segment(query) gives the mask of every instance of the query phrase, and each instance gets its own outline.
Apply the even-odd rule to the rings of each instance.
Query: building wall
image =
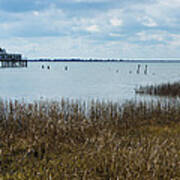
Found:
[[[0,54],[0,60],[21,60],[22,59],[21,54]]]

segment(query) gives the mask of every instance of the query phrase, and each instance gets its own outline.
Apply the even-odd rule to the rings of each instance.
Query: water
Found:
[[[27,68],[14,68],[0,69],[0,97],[4,99],[16,99],[21,100],[23,99],[28,101],[44,99],[50,99],[57,100],[63,97],[65,98],[87,100],[95,99],[104,100],[119,101],[123,102],[126,100],[131,100],[139,98],[148,98],[136,95],[134,89],[142,85],[159,84],[159,83],[179,81],[180,77],[180,63],[148,63],[148,71],[146,76],[144,73],[146,63],[141,63],[140,74],[136,74],[138,63],[127,63],[123,62],[119,63],[112,62],[102,63],[67,62],[52,62],[48,63],[40,62],[35,63],[29,63]],[[46,66],[51,66],[49,71]],[[68,70],[64,70],[67,65]],[[44,69],[42,69],[42,65],[44,65]]]

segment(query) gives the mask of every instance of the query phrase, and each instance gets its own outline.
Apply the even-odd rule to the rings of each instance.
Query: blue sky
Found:
[[[116,58],[120,59],[143,58],[151,59],[156,58],[180,58],[180,0],[92,0],[0,0],[0,47],[6,48],[10,52],[18,52],[29,58],[90,58],[96,58],[111,59]]]

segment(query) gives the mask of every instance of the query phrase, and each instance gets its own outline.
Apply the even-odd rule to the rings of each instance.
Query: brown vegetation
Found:
[[[176,82],[174,83],[166,83],[158,85],[150,85],[143,87],[142,86],[138,89],[134,90],[137,92],[135,93],[144,94],[148,94],[152,95],[165,96],[176,97],[180,97],[180,82]]]
[[[0,101],[0,178],[7,179],[134,179],[180,179],[180,104],[177,102],[152,103],[141,102],[137,103],[131,102],[121,105],[114,103],[93,101],[89,103],[74,101],[63,100],[60,102],[41,102],[30,104],[14,101],[6,102]]]

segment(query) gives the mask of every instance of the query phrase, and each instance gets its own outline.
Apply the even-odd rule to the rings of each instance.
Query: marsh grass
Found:
[[[154,103],[140,102],[128,102],[123,105],[117,103],[93,101],[87,104],[86,102],[65,100],[63,99],[59,102],[46,102],[24,103],[16,101],[0,101],[0,179],[99,179],[180,179],[180,104],[177,102],[166,102],[162,104],[159,102]]]
[[[152,85],[144,86],[144,87],[142,86],[138,89],[135,90],[136,93],[141,94],[157,95],[160,96],[180,97],[180,82],[175,82],[173,83],[165,83],[158,85]]]

